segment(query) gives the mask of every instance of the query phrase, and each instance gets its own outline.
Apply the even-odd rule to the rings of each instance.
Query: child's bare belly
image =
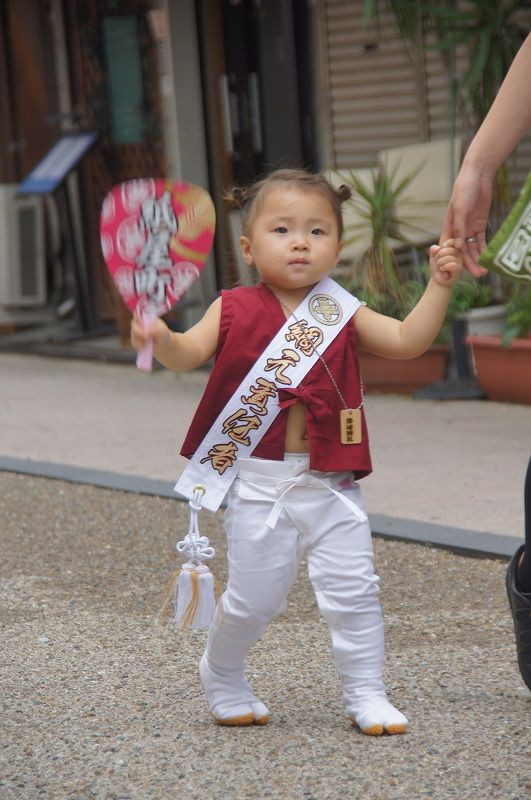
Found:
[[[285,447],[285,452],[292,453],[310,453],[310,445],[307,437],[306,420],[306,410],[302,404],[297,403],[289,408],[286,428]]]

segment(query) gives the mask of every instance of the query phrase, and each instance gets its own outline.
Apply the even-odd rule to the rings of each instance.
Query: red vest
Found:
[[[215,363],[206,388],[182,447],[181,454],[190,459],[212,425],[253,365],[286,321],[282,308],[278,300],[268,287],[261,283],[256,286],[223,290],[220,330]],[[368,475],[372,470],[365,417],[362,408],[362,443],[343,445],[340,440],[340,415],[343,405],[322,363],[318,360],[299,385],[293,389],[279,389],[281,411],[251,454],[256,457],[283,461],[288,406],[298,401],[306,406],[307,429],[310,446],[310,468],[323,471],[353,471],[357,479]],[[360,380],[354,326],[348,322],[326,350],[323,356],[349,408],[357,408],[361,401]]]

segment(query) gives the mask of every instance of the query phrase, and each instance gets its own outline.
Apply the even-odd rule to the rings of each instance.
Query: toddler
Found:
[[[234,442],[249,444],[248,432],[262,424],[266,401],[277,406],[277,415],[248,457],[237,457],[238,473],[228,492],[225,526],[228,546],[229,579],[210,625],[206,650],[200,662],[200,677],[211,713],[221,725],[263,725],[269,721],[269,710],[254,694],[245,676],[244,663],[248,648],[262,635],[271,619],[285,609],[288,592],[296,577],[301,557],[305,555],[319,608],[331,630],[333,659],[342,680],[345,711],[364,734],[373,735],[405,733],[409,720],[388,701],[382,678],[384,638],[377,577],[374,573],[371,535],[358,480],[372,471],[357,354],[358,347],[381,356],[405,360],[421,354],[433,342],[443,322],[453,286],[462,270],[460,253],[452,239],[430,250],[431,279],[417,305],[403,322],[376,313],[355,299],[345,320],[334,297],[315,288],[337,284],[323,283],[340,258],[343,233],[341,203],[351,195],[347,186],[335,190],[323,176],[297,170],[278,170],[245,190],[233,189],[231,199],[242,208],[243,232],[240,241],[244,261],[258,270],[260,284],[223,291],[198,323],[185,333],[173,333],[160,319],[145,329],[138,317],[132,321],[132,344],[139,350],[151,337],[156,358],[167,367],[179,371],[192,370],[216,356],[215,366],[183,446],[182,454],[191,458],[244,378],[283,326],[288,325],[282,357],[267,359],[265,370],[248,397],[240,398],[254,412],[238,425],[234,414],[224,421],[232,440],[216,468],[221,476],[238,450]],[[289,368],[311,351],[317,360],[296,386],[287,377]],[[300,306],[312,297],[308,309],[321,323],[321,328],[300,317]],[[331,342],[326,341],[326,330],[335,324],[340,329]],[[219,457],[214,446],[208,453],[212,460]]]

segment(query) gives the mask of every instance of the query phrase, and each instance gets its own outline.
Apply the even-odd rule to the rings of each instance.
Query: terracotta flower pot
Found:
[[[425,386],[444,380],[449,356],[449,345],[433,345],[428,351],[416,358],[405,360],[388,359],[364,352],[359,353],[360,370],[366,391],[376,393],[392,393],[409,395]]]
[[[500,401],[531,404],[531,337],[523,339],[514,339],[508,348],[503,347],[501,336],[470,336],[465,340],[472,346],[473,358],[478,381],[485,391],[490,399]]]

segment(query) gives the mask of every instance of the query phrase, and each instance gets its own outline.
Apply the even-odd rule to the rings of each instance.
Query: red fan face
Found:
[[[215,210],[209,194],[201,188],[192,184],[149,178],[122,183],[111,190],[103,203],[100,220],[101,244],[106,263],[118,289],[128,307],[141,314],[148,313],[152,316],[164,314],[176,303],[199,276],[212,245],[215,226]]]

